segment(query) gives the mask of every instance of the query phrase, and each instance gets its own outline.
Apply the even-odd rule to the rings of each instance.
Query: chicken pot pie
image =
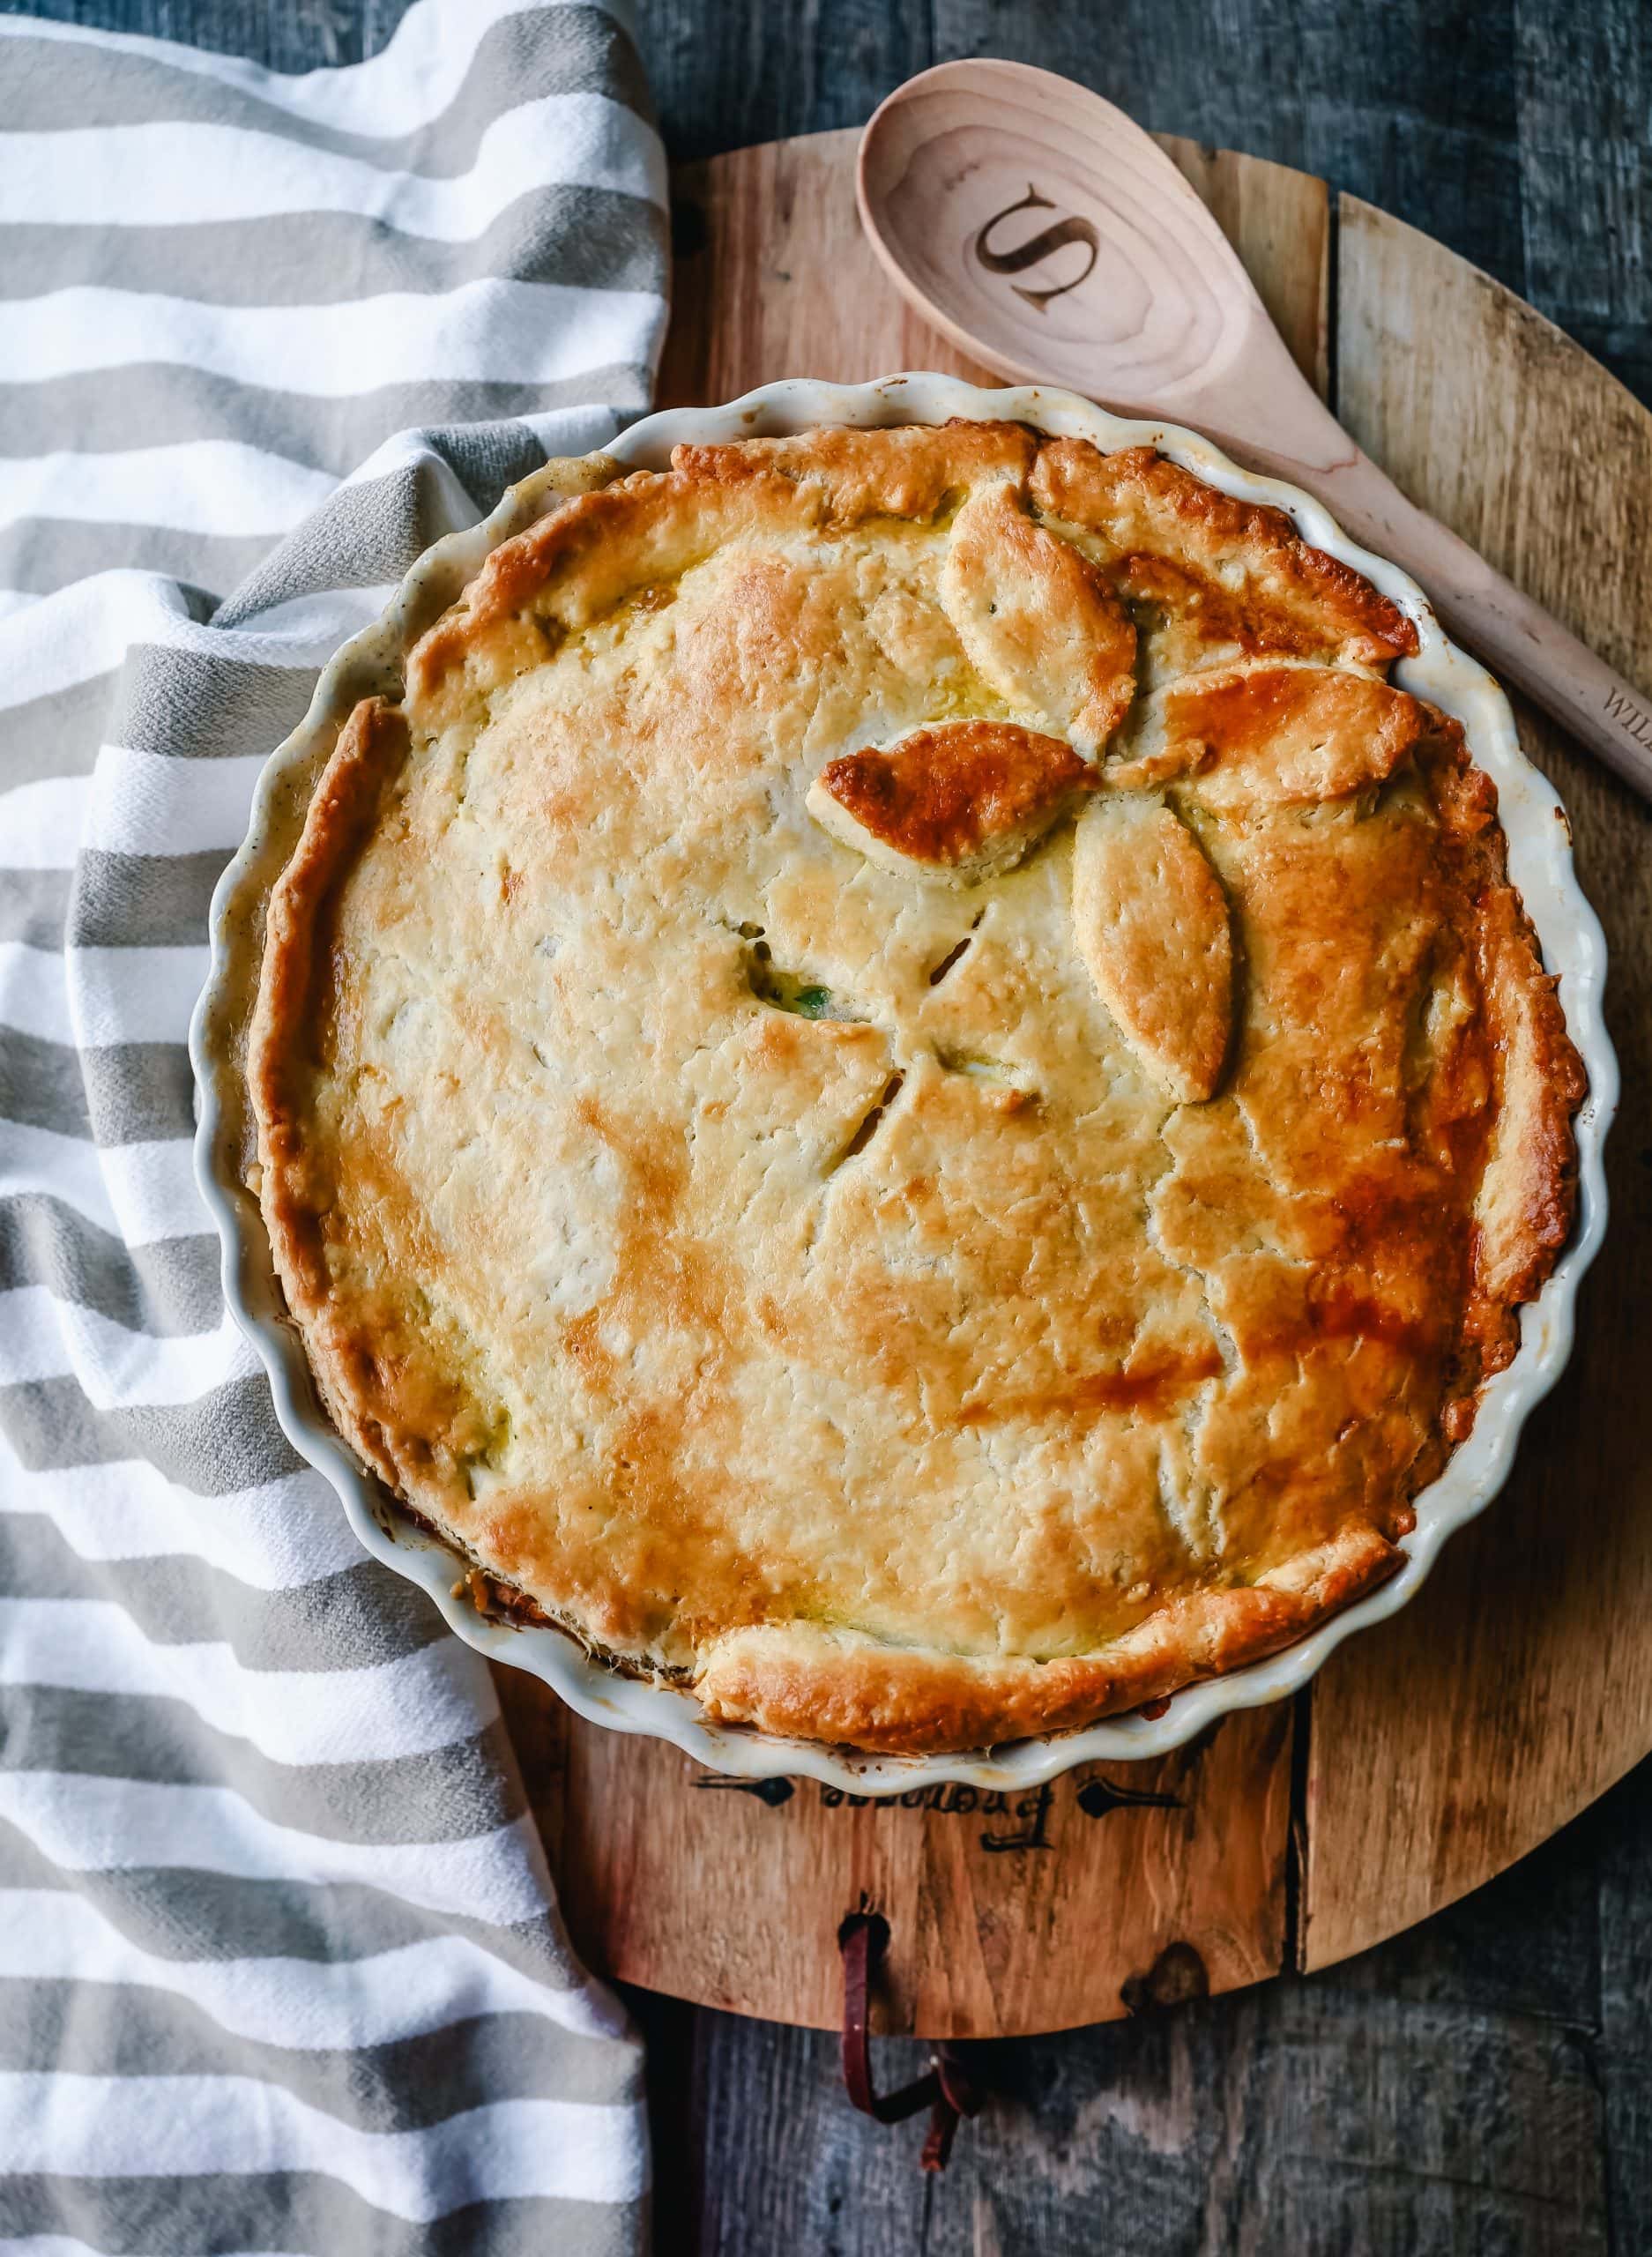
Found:
[[[679,446],[667,473],[569,466],[569,497],[501,548],[408,657],[401,696],[359,704],[340,734],[271,903],[249,1060],[262,1204],[287,1305],[331,1418],[367,1464],[523,1619],[559,1623],[620,1668],[691,1687],[712,1718],[876,1751],[946,1752],[1083,1724],[1281,1647],[1393,1571],[1417,1494],[1462,1439],[1571,1227],[1581,1068],[1506,864],[1493,791],[1452,721],[1384,678],[1417,640],[1404,615],[1274,511],[1234,501],[1162,458],[988,422]]]

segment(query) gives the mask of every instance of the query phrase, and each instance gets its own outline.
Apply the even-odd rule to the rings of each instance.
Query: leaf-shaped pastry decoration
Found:
[[[1003,722],[964,721],[935,724],[915,731],[886,749],[867,749],[830,761],[809,788],[806,805],[822,828],[885,869],[957,885],[975,883],[1013,867],[1094,779],[1094,771],[1062,741]]]
[[[1109,781],[1127,787],[1150,786],[1185,776],[1196,777],[1199,800],[1217,809],[1312,802],[1343,797],[1385,780],[1440,723],[1432,708],[1381,681],[1313,665],[1273,663],[1183,676],[1145,702],[1127,758],[1109,771]]]
[[[1104,1002],[1144,1067],[1168,1092],[1182,1102],[1201,1102],[1215,1093],[1229,1045],[1232,1007],[1232,954],[1228,907],[1220,883],[1194,837],[1163,801],[1147,795],[1120,793],[1098,796],[1085,809],[1077,825],[1073,870],[1075,942]]]
[[[1135,694],[1135,629],[1098,571],[1076,547],[1036,523],[1021,508],[1011,488],[1001,480],[976,490],[957,512],[940,581],[941,600],[976,672],[1006,703],[1039,713],[1092,758],[1120,723]]]

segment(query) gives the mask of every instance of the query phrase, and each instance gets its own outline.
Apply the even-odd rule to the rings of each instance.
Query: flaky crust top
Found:
[[[621,1665],[691,1685],[714,1717],[874,1749],[939,1752],[1083,1724],[1284,1645],[1393,1570],[1417,1491],[1442,1464],[1570,1230],[1580,1067],[1505,865],[1493,791],[1448,719],[1382,679],[1415,633],[1394,605],[1270,511],[1234,502],[1159,456],[967,423],[680,448],[663,474],[582,466],[579,492],[502,548],[410,655],[402,699],[364,702],[342,732],[271,905],[249,1063],[263,1205],[286,1301],[332,1419],[369,1466],[488,1573]]]

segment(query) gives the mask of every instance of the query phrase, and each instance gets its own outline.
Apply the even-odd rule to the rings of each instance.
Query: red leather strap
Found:
[[[892,2093],[880,2096],[874,2086],[869,2054],[871,1990],[875,1967],[889,1942],[889,1925],[880,1913],[860,1911],[847,1916],[837,1933],[844,1964],[843,2075],[849,2099],[858,2110],[884,2125],[901,2121],[928,2104],[932,2115],[920,2160],[924,2170],[935,2172],[946,2168],[960,2118],[978,2112],[982,2097],[956,2058],[943,2045],[933,2055],[927,2073]]]
[[[943,2043],[932,2058],[939,2089],[921,2156],[921,2167],[927,2171],[940,2171],[947,2166],[959,2120],[978,2112],[985,2096],[967,2074],[958,2059]]]

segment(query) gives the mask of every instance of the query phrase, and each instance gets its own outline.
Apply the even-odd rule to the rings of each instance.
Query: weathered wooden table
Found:
[[[649,2038],[656,2125],[659,2254],[1001,2257],[1250,2251],[1271,2257],[1373,2252],[1542,2254],[1652,2253],[1652,1763],[1523,1864],[1446,1913],[1327,1975],[1155,2009],[1090,2030],[974,2048],[995,2097],[939,2183],[919,2177],[914,2128],[879,2132],[843,2105],[831,2039],[633,1995]],[[1517,289],[1652,400],[1652,7],[1631,0],[635,0],[644,53],[673,157],[859,122],[894,82],[932,62],[973,52],[1010,55],[1084,78],[1150,124],[1306,168],[1428,231]],[[31,11],[196,41],[294,69],[354,59],[384,43],[406,0],[19,0]],[[1628,1089],[1613,1187],[1624,1225],[1652,1227],[1652,1155],[1642,1090]],[[1623,1351],[1652,1361],[1652,1321]],[[1643,1004],[1652,930],[1632,986]]]

